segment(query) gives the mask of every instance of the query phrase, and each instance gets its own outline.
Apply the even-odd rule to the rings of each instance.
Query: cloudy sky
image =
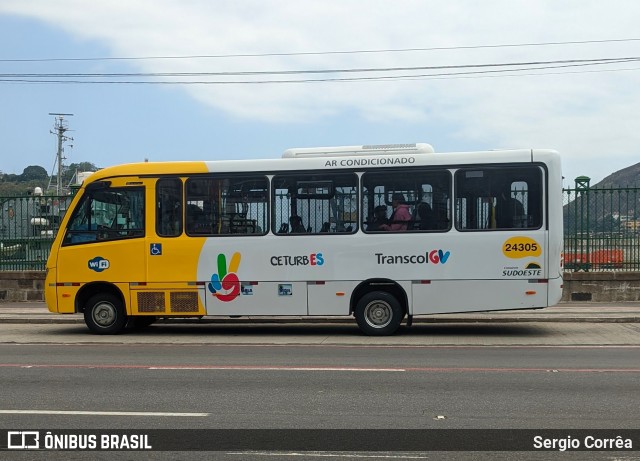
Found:
[[[578,175],[588,175],[596,182],[618,169],[640,162],[640,3],[633,0],[588,1],[452,0],[308,0],[136,0],[0,0],[0,155],[0,171],[19,174],[28,165],[41,165],[52,172],[56,149],[51,112],[75,114],[66,118],[74,140],[65,150],[66,163],[89,161],[101,167],[131,161],[185,159],[278,158],[286,148],[299,147],[427,142],[440,152],[514,148],[551,148],[562,152],[566,186]]]

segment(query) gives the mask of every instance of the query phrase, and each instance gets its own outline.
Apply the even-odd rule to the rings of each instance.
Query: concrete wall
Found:
[[[0,301],[44,301],[44,283],[45,273],[42,271],[0,271]]]
[[[562,301],[605,302],[640,301],[640,272],[566,272],[564,278],[564,291]],[[44,301],[44,271],[0,271],[0,301]]]
[[[564,279],[563,302],[574,301],[613,302],[636,301],[640,301],[640,272],[565,272]]]

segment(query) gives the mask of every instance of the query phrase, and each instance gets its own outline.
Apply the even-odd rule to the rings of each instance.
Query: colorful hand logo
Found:
[[[208,290],[222,302],[229,302],[236,298],[240,293],[240,282],[236,273],[240,264],[241,254],[237,252],[232,255],[228,269],[227,271],[226,256],[223,254],[219,254],[217,259],[218,273],[212,274],[211,281],[208,285]],[[219,292],[224,290],[224,294]]]

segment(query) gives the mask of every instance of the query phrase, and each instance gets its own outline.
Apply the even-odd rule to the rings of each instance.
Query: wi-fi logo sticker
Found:
[[[88,261],[88,268],[97,272],[101,272],[109,268],[110,266],[109,260],[106,259],[98,256]]]

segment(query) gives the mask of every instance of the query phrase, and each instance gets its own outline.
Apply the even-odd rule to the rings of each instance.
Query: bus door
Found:
[[[143,281],[145,277],[144,237],[145,233],[145,188],[142,182],[128,178],[116,178],[109,181],[101,181],[88,184],[69,221],[57,259],[58,287],[58,299],[66,303],[65,299],[75,299],[71,288],[94,282],[109,282],[119,287],[128,306],[128,287],[130,281]],[[65,294],[60,291],[70,290]]]
[[[132,303],[134,314],[150,315],[169,315],[174,316],[199,314],[204,316],[204,305],[200,300],[204,294],[204,284],[196,284],[198,257],[206,238],[193,238],[185,235],[184,222],[184,209],[183,180],[178,176],[152,179],[148,186],[148,191],[155,191],[148,197],[148,222],[149,228],[145,238],[144,255],[146,262],[146,284],[132,287]]]

